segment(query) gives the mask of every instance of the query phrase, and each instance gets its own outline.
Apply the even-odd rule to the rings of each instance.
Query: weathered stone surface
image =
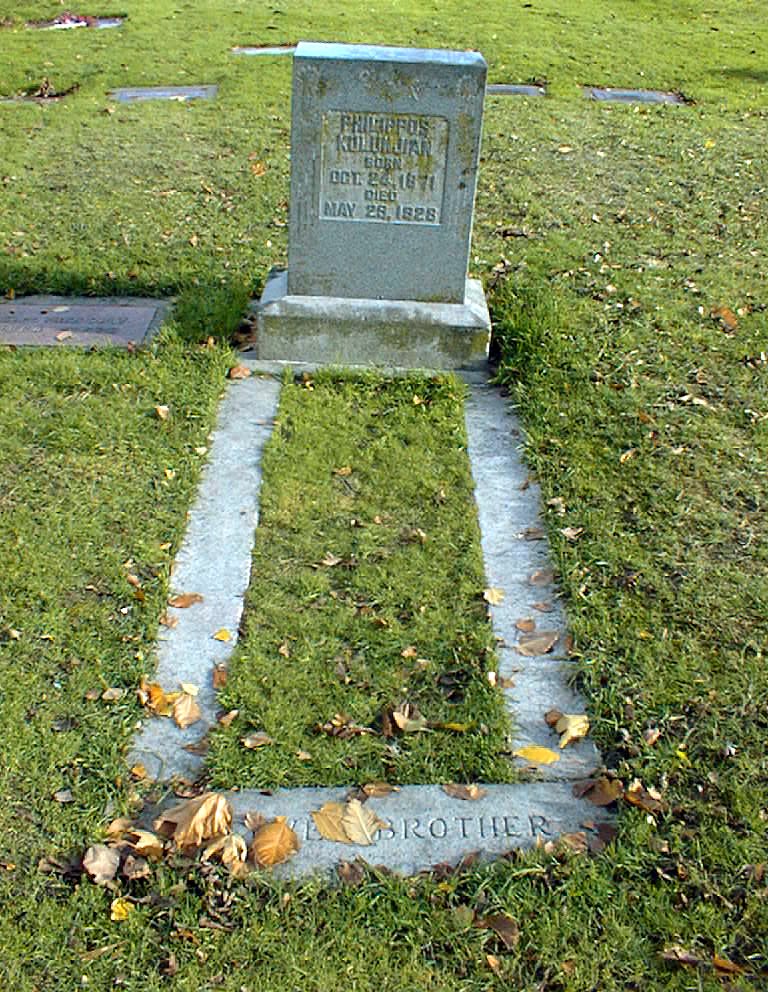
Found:
[[[273,870],[278,877],[297,876],[332,870],[340,861],[362,860],[410,875],[442,863],[454,864],[476,851],[483,860],[500,856],[514,849],[530,847],[539,842],[553,841],[565,833],[592,832],[593,826],[611,819],[605,811],[573,797],[571,783],[549,782],[511,785],[486,785],[487,794],[478,800],[466,801],[449,797],[440,786],[408,786],[386,797],[369,799],[366,804],[388,825],[370,847],[327,841],[318,832],[310,814],[327,802],[344,802],[350,790],[323,788],[278,790],[269,796],[255,790],[227,794],[235,809],[233,829],[250,838],[242,821],[246,813],[254,809],[267,818],[284,815],[302,844],[296,856]]]
[[[296,45],[278,45],[276,46],[236,46],[230,49],[232,54],[250,56],[269,56],[291,54],[295,53]]]
[[[476,53],[301,42],[297,47],[293,62],[291,200],[288,293],[305,296],[463,304],[478,159],[486,69],[482,56]]]
[[[178,621],[176,628],[162,628],[157,650],[159,660],[153,678],[168,691],[175,691],[182,681],[199,685],[198,701],[203,718],[183,731],[171,719],[149,717],[134,741],[129,758],[130,763],[142,762],[151,778],[166,779],[176,775],[195,777],[203,762],[201,756],[184,750],[184,746],[199,741],[216,719],[216,696],[212,683],[214,665],[227,661],[236,643],[245,594],[250,580],[251,552],[257,522],[262,450],[272,431],[280,386],[273,377],[255,377],[230,383],[219,411],[218,424],[212,439],[210,455],[189,520],[185,537],[175,562],[172,583],[174,593],[194,592],[203,595],[203,601],[183,610],[169,607],[167,612]],[[233,637],[228,643],[214,639],[213,634],[224,627]]]
[[[686,100],[677,93],[660,91],[593,87],[584,87],[584,95],[592,100],[629,103],[636,102],[658,104],[685,104]]]
[[[489,84],[486,89],[487,95],[517,95],[535,97],[541,97],[546,96],[546,87],[533,84]]]
[[[146,341],[160,326],[168,310],[168,303],[160,300],[133,298],[84,298],[53,296],[30,296],[12,300],[0,300],[0,343],[22,346],[71,346],[80,347],[109,346],[126,347],[130,343],[138,345]]]
[[[214,99],[218,91],[218,85],[199,85],[193,86],[134,87],[113,89],[108,94],[109,98],[117,101],[130,103],[157,100],[167,100],[184,102],[196,99]]]
[[[340,365],[371,365],[434,369],[485,368],[490,331],[490,320],[481,283],[467,279],[463,304],[425,303],[406,300],[354,299],[295,295],[289,294],[286,272],[275,272],[269,277],[257,309],[258,325],[256,351],[257,357],[270,360],[301,361]]]

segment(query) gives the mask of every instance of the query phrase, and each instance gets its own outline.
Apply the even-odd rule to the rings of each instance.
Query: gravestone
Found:
[[[481,284],[467,276],[487,64],[478,53],[301,42],[296,48],[293,65],[289,270],[270,274],[258,310],[257,354],[262,359],[440,368],[483,366],[491,326]]]
[[[168,304],[162,300],[143,298],[84,298],[57,296],[28,296],[13,300],[0,300],[0,344],[17,346],[94,347],[129,347],[146,343],[160,327],[168,311]]]

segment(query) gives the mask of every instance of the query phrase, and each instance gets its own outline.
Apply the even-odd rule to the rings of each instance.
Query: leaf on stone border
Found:
[[[298,851],[300,846],[297,835],[288,825],[285,817],[281,816],[272,821],[261,826],[255,833],[249,849],[249,855],[258,864],[264,867],[271,867],[286,861]]]
[[[218,663],[213,669],[212,684],[215,691],[223,688],[227,685],[228,671],[226,663]]]
[[[547,765],[552,764],[560,760],[560,755],[548,748],[537,745],[528,745],[518,749],[513,752],[513,756],[518,757],[524,760],[538,764]]]
[[[483,593],[483,597],[486,602],[493,606],[497,606],[501,604],[505,598],[505,594],[504,590],[498,587],[487,587]]]
[[[529,634],[534,632],[536,625],[535,620],[531,618],[523,618],[516,621],[515,626],[518,631],[525,634]]]
[[[207,862],[215,858],[228,868],[231,874],[240,877],[247,871],[245,863],[248,853],[248,849],[242,837],[232,832],[215,838],[204,848],[200,858],[201,862]]]
[[[181,729],[185,729],[200,720],[202,716],[202,712],[194,697],[188,693],[181,692],[173,705],[173,718],[175,722]]]
[[[590,726],[588,717],[584,714],[561,714],[554,725],[555,731],[561,735],[559,745],[562,750],[568,745],[584,738],[588,733]]]
[[[476,784],[460,784],[448,783],[441,786],[442,790],[450,797],[462,800],[471,801],[475,801],[480,799],[487,795],[487,790]]]
[[[185,609],[204,601],[204,597],[198,593],[193,592],[191,593],[183,593],[172,596],[167,601],[169,606],[180,609]]]
[[[342,822],[346,807],[344,803],[336,802],[327,802],[318,810],[310,813],[318,831],[324,839],[339,843],[351,843],[349,838]]]
[[[529,634],[522,634],[519,641],[515,646],[515,650],[520,654],[527,657],[537,657],[551,652],[560,637],[560,631],[540,631]]]
[[[554,580],[554,573],[552,569],[538,569],[530,575],[529,580],[530,583],[535,586],[543,586],[551,584]]]
[[[342,820],[343,827],[351,843],[367,846],[375,843],[380,829],[388,827],[387,823],[383,821],[369,808],[356,799],[352,799],[347,803]]]
[[[195,848],[216,835],[229,833],[232,821],[232,808],[225,796],[214,792],[205,792],[200,795],[185,801],[162,813],[154,822],[154,829],[160,834],[173,840],[180,849]]]
[[[361,788],[363,793],[370,798],[376,798],[388,796],[394,792],[399,792],[401,788],[382,781],[375,781],[365,784]]]
[[[138,855],[155,860],[160,860],[163,856],[165,848],[165,842],[161,837],[150,831],[139,828],[131,828],[125,831],[124,840]]]
[[[227,376],[230,380],[239,380],[248,378],[252,375],[251,371],[247,366],[241,365],[236,365],[228,369]]]
[[[623,796],[624,792],[623,782],[619,779],[611,779],[605,776],[601,776],[596,779],[589,779],[574,783],[572,791],[576,798],[582,798],[599,807],[607,806],[615,802]]]

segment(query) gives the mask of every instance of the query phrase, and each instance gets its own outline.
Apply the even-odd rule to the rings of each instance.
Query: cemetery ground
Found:
[[[107,31],[25,32],[23,22],[60,14],[60,6],[0,3],[0,93],[72,91],[67,97],[0,105],[0,290],[18,297],[30,292],[177,297],[174,318],[144,352],[0,351],[0,904],[0,968],[7,985],[22,989],[489,989],[758,989],[768,974],[766,627],[768,588],[765,511],[768,443],[765,270],[766,19],[759,3],[614,3],[610,10],[576,2],[490,3],[471,21],[459,3],[343,7],[291,2],[257,9],[204,2],[186,6],[136,0],[123,26]],[[340,882],[278,882],[264,869],[242,880],[178,857],[150,865],[150,874],[99,888],[78,872],[82,853],[151,786],[132,778],[123,758],[141,711],[134,693],[151,660],[170,575],[229,367],[239,360],[229,344],[268,270],[286,252],[290,58],[230,56],[234,45],[291,43],[302,37],[481,50],[489,63],[491,82],[547,81],[547,98],[489,97],[487,103],[470,272],[484,280],[493,312],[498,378],[523,419],[527,464],[542,486],[544,516],[591,723],[611,780],[621,780],[616,839],[597,854],[562,845],[408,879],[352,868]],[[275,435],[275,483],[320,484],[316,499],[331,512],[342,479],[360,485],[359,457],[291,456],[292,437]],[[277,418],[316,432],[322,393],[338,426],[353,392],[365,416],[377,409],[372,382],[320,380],[298,385]],[[435,596],[443,575],[417,531],[404,503],[377,512],[367,491],[368,512],[393,515],[386,551],[403,557],[409,593]],[[457,384],[443,381],[385,387],[413,392],[395,415],[406,433],[435,413],[436,444],[456,427]],[[105,96],[114,86],[219,84],[217,100],[121,105]],[[582,84],[681,91],[694,102],[678,107],[598,104],[583,99]],[[437,527],[467,548],[466,582],[474,587],[476,538],[459,505],[430,501]],[[253,766],[222,732],[211,760],[216,776],[245,780]],[[315,582],[352,582],[355,570],[313,559]],[[465,636],[485,648],[476,599],[466,592]],[[449,754],[443,761],[474,761],[478,780],[499,779],[490,757]],[[445,617],[425,613],[424,641],[443,635]],[[347,560],[376,548],[340,546],[319,550]],[[307,522],[297,518],[297,552],[308,562]],[[467,485],[459,469],[446,494],[459,501]],[[426,500],[435,495],[433,469],[423,466]],[[289,561],[280,581],[301,579]],[[342,781],[326,766],[319,781]],[[360,680],[387,678],[386,666]]]

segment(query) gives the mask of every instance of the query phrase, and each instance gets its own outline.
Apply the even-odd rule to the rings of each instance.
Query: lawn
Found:
[[[766,13],[758,2],[580,2],[489,3],[471,19],[462,4],[384,3],[373,8],[287,2],[267,6],[135,0],[122,29],[27,33],[22,22],[61,13],[59,4],[0,4],[0,94],[80,87],[60,101],[0,105],[0,292],[171,294],[179,299],[174,322],[144,355],[0,352],[0,740],[0,971],[9,987],[35,989],[310,989],[581,990],[761,988],[768,974],[767,634],[768,322],[766,315]],[[662,798],[644,810],[620,803],[617,840],[598,856],[543,849],[485,867],[403,881],[374,871],[341,888],[278,883],[263,874],[233,882],[220,867],[171,862],[110,892],[78,878],[65,859],[99,838],[109,817],[131,810],[137,791],[121,757],[140,713],[132,689],[148,667],[168,579],[232,354],[227,343],[267,271],[286,254],[290,59],[230,56],[232,44],[291,42],[303,38],[480,49],[493,82],[549,81],[547,99],[488,98],[470,269],[485,281],[494,318],[497,373],[523,420],[528,463],[543,487],[553,552],[593,730],[609,769],[627,785],[636,778]],[[410,517],[385,534],[347,527],[327,550],[345,560],[378,549],[397,557],[402,528],[423,529],[429,539],[407,553],[431,554],[430,527]],[[121,105],[106,96],[112,86],[218,83],[216,102]],[[658,107],[592,103],[580,94],[585,83],[682,91],[693,104]],[[359,569],[308,569],[304,584],[332,582],[352,596]],[[320,500],[342,484],[333,469],[356,466],[351,449],[319,467]],[[291,398],[297,425],[311,426],[322,386]],[[519,937],[508,942],[475,921],[503,912],[517,920]],[[262,650],[246,636],[230,692]],[[232,768],[225,738],[213,748],[217,785]],[[276,627],[269,643],[300,654],[294,631]],[[123,894],[134,908],[123,922],[110,919],[110,902]],[[290,438],[284,437],[270,456],[291,463]],[[568,526],[584,529],[575,542],[559,532]]]

